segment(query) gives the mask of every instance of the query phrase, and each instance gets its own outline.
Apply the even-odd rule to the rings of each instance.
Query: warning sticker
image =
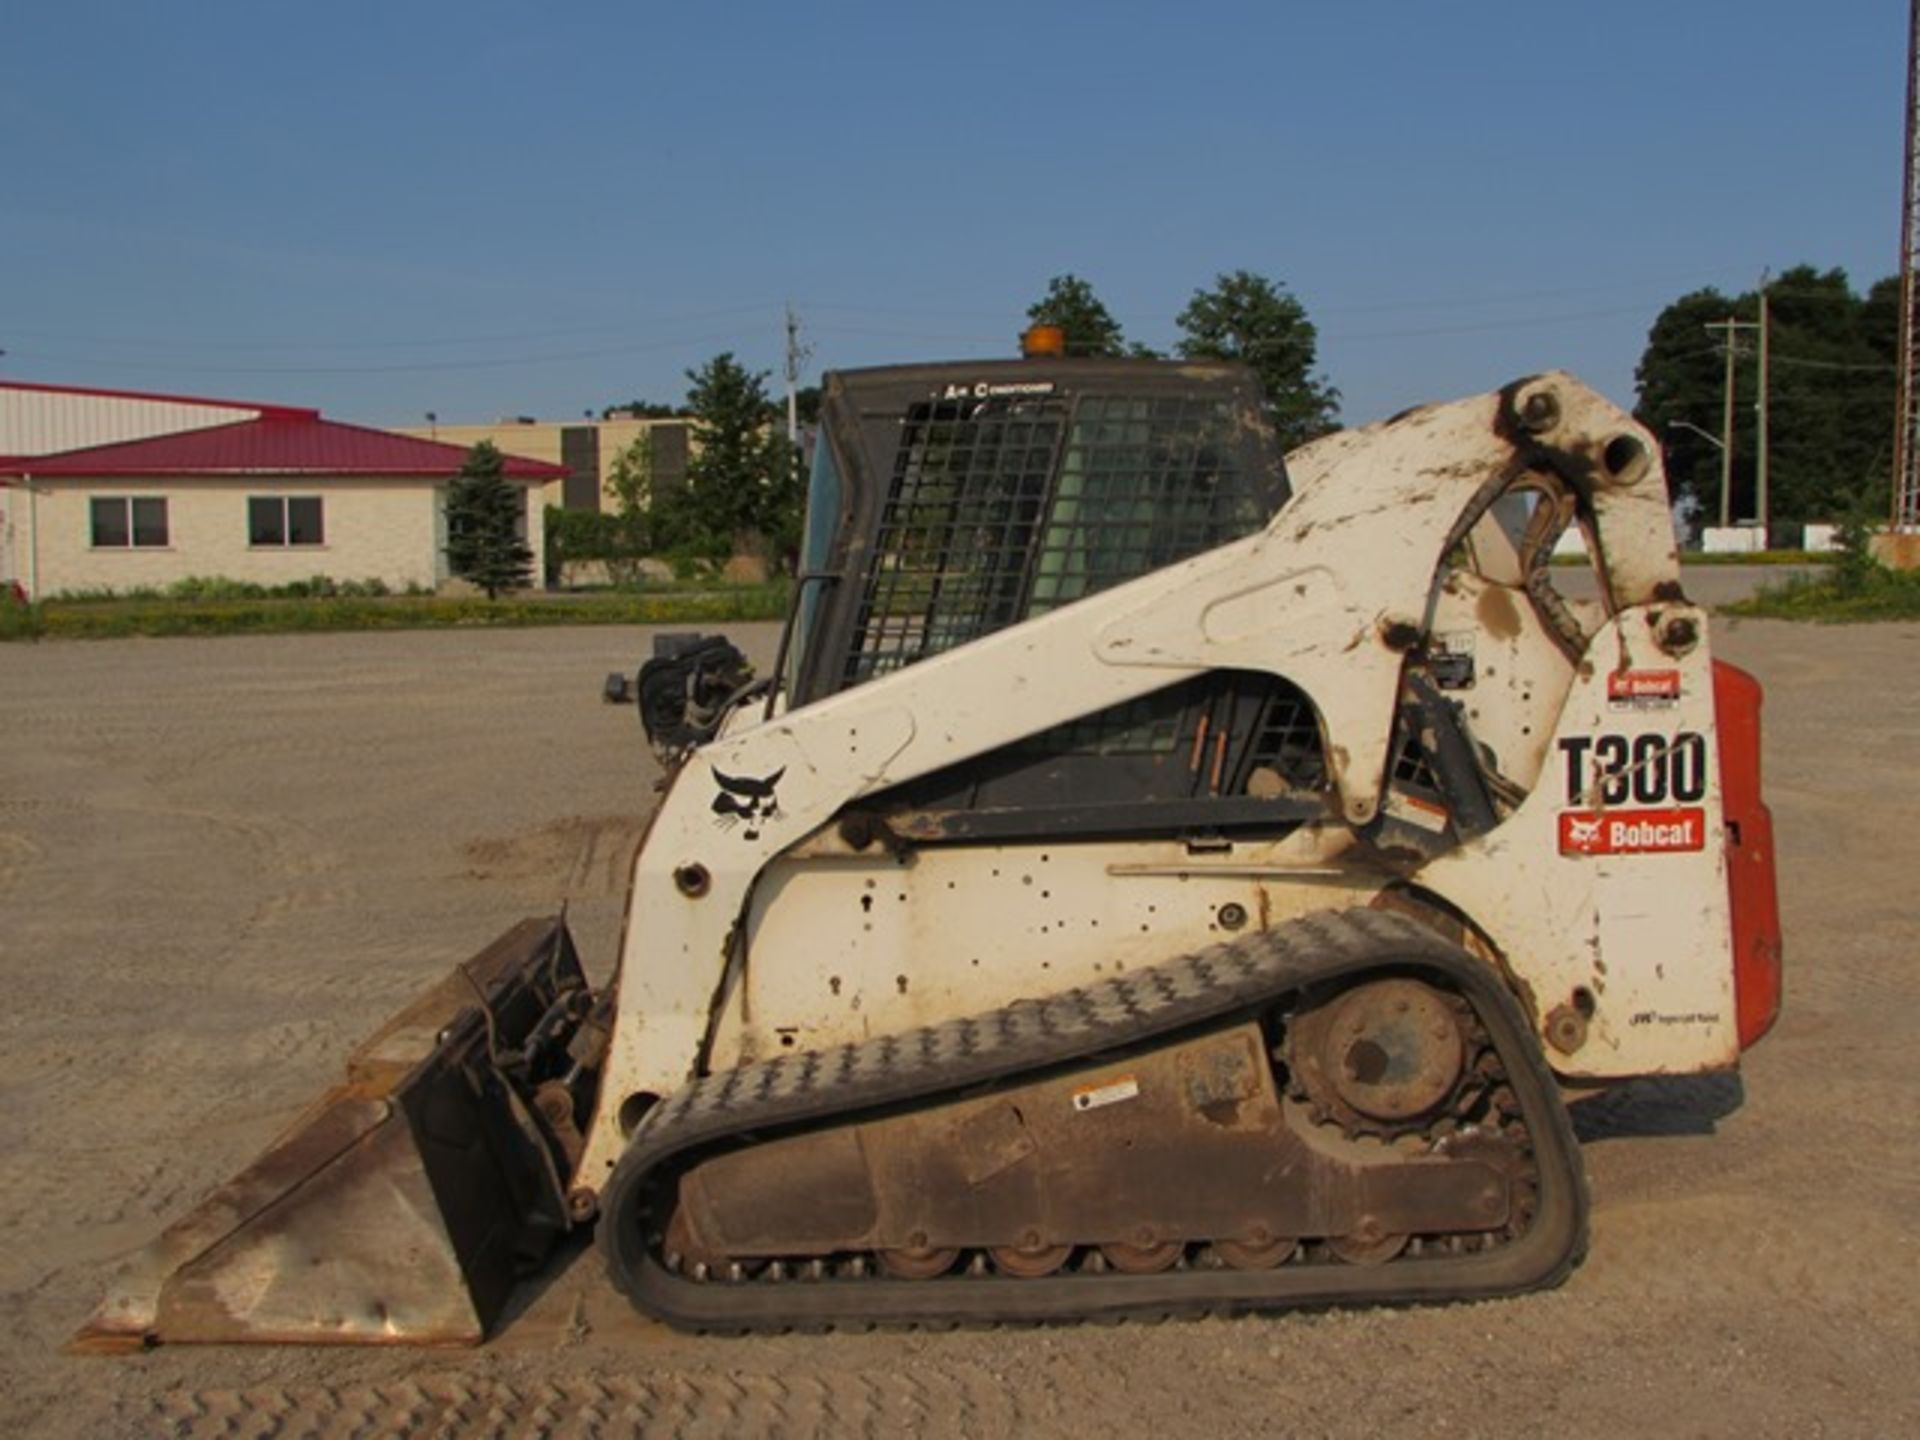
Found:
[[[1429,643],[1428,650],[1429,665],[1436,684],[1443,690],[1471,689],[1475,682],[1474,632],[1460,631],[1435,634]]]
[[[1136,1098],[1139,1093],[1139,1084],[1134,1076],[1123,1076],[1116,1079],[1098,1084],[1079,1087],[1072,1092],[1072,1102],[1074,1110],[1084,1112]]]
[[[1619,670],[1609,674],[1607,685],[1609,707],[1615,710],[1657,710],[1671,708],[1678,704],[1681,694],[1681,674],[1677,669]]]
[[[1445,831],[1449,823],[1449,813],[1444,806],[1395,790],[1389,790],[1384,807],[1390,816],[1434,833]]]
[[[1559,818],[1559,847],[1562,854],[1606,855],[1700,851],[1705,847],[1705,811],[1697,807],[1678,808],[1595,811],[1585,810],[1561,811]]]

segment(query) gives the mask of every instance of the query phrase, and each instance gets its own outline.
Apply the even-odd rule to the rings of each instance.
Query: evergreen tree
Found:
[[[1282,286],[1244,269],[1219,275],[1212,291],[1198,290],[1176,320],[1185,335],[1176,348],[1183,358],[1235,361],[1246,364],[1256,372],[1264,392],[1268,414],[1285,451],[1339,428],[1339,392],[1314,372],[1318,333],[1301,302]]]
[[[659,501],[656,525],[668,548],[716,560],[761,548],[787,560],[796,552],[805,497],[798,455],[780,427],[780,416],[766,390],[767,372],[749,372],[728,352],[715,357],[700,369],[687,371],[693,444],[684,487]]]
[[[1067,355],[1079,357],[1115,357],[1129,353],[1120,325],[1094,293],[1089,282],[1070,273],[1053,277],[1044,296],[1029,307],[1027,313],[1030,324],[1056,325],[1064,332]]]
[[[600,417],[604,420],[619,418],[652,419],[680,418],[686,414],[684,407],[638,399],[632,401],[604,406]]]
[[[445,549],[451,573],[484,589],[490,601],[504,591],[526,587],[534,558],[519,531],[526,500],[518,487],[504,477],[505,459],[492,443],[484,439],[473,446],[447,492],[446,507],[448,541]]]

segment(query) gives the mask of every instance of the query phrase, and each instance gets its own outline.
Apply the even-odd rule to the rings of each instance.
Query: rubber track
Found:
[[[1299,1305],[1453,1300],[1511,1293],[1557,1284],[1581,1258],[1586,1238],[1587,1196],[1578,1145],[1524,1013],[1489,966],[1407,917],[1368,908],[1310,914],[1275,929],[1052,997],[826,1051],[784,1056],[704,1077],[664,1100],[643,1122],[602,1197],[599,1241],[614,1284],[643,1312],[685,1329],[744,1330],[877,1323],[995,1322],[1232,1311]],[[699,1283],[667,1271],[627,1216],[707,1149],[742,1131],[758,1137],[824,1120],[838,1121],[1016,1078],[1213,1023],[1238,1023],[1304,986],[1382,967],[1411,967],[1441,974],[1468,999],[1489,1031],[1526,1124],[1539,1176],[1539,1210],[1525,1235],[1484,1253],[1403,1259],[1378,1267],[1294,1263],[1269,1271],[1177,1270],[1149,1276],[1074,1273],[1039,1279],[960,1275],[918,1282],[879,1277]]]

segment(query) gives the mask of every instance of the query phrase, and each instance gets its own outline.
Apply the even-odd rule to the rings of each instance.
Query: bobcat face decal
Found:
[[[763,778],[734,777],[714,769],[712,773],[719,787],[711,806],[718,826],[726,831],[743,825],[742,836],[750,842],[759,839],[764,824],[781,816],[775,788],[784,774],[784,767]]]
[[[1570,847],[1584,851],[1597,843],[1602,823],[1599,817],[1571,816],[1567,824],[1567,842]]]

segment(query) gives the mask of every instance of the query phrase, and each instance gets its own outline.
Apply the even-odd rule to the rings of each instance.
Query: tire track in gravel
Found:
[[[4,895],[19,885],[29,873],[44,862],[45,850],[27,835],[8,830],[0,830],[0,895]]]
[[[9,830],[0,833],[0,889],[32,878],[40,911],[54,914],[84,908],[96,897],[99,881],[82,861],[91,847],[90,828],[119,837],[137,825],[149,850],[173,859],[169,884],[204,877],[219,859],[255,870],[251,891],[260,896],[232,929],[217,955],[245,946],[259,929],[288,928],[314,912],[351,909],[361,892],[338,852],[307,825],[279,818],[267,819],[226,809],[164,802],[74,796],[55,799],[0,797],[0,818],[9,821]],[[223,892],[234,882],[231,875],[221,876]]]
[[[1528,1434],[1891,1434],[1920,1432],[1920,1312],[1911,1278],[1916,1064],[1911,875],[1920,847],[1898,801],[1920,783],[1908,753],[1920,689],[1920,626],[1822,631],[1747,622],[1715,644],[1767,683],[1767,756],[1788,931],[1787,1009],[1778,1030],[1747,1059],[1745,1101],[1728,1082],[1643,1087],[1595,1113],[1588,1153],[1598,1205],[1593,1253],[1560,1292],[1494,1304],[1140,1327],[735,1342],[682,1339],[631,1315],[586,1254],[525,1296],[499,1336],[475,1353],[171,1348],[118,1362],[65,1358],[55,1348],[100,1296],[113,1260],[258,1152],[283,1097],[296,1106],[378,1020],[557,887],[604,887],[604,845],[512,848],[499,874],[469,876],[468,841],[559,834],[565,816],[606,817],[654,776],[624,716],[597,705],[607,637],[567,633],[279,638],[35,648],[8,654],[28,683],[0,690],[15,759],[0,788],[42,808],[0,805],[0,830],[49,852],[36,858],[1,840],[0,949],[11,1002],[0,1018],[0,1144],[15,1171],[46,1168],[46,1182],[0,1265],[26,1274],[0,1294],[0,1431],[69,1440],[84,1436],[815,1434]],[[263,917],[238,955],[224,944],[263,899],[253,841],[200,825],[142,837],[137,816],[61,819],[46,805],[74,795],[303,818],[339,850],[360,895],[342,907]],[[150,727],[117,727],[85,753],[57,728],[18,723],[27,708],[97,725],[96,696],[172,712]],[[204,879],[169,856],[180,844],[203,849]],[[91,893],[64,888],[74,855],[96,880]],[[111,970],[135,946],[150,967]]]
[[[1021,1433],[1043,1418],[1034,1406],[980,1366],[915,1366],[911,1372],[816,1370],[807,1373],[690,1371],[642,1377],[584,1373],[520,1382],[450,1372],[390,1383],[359,1386],[291,1385],[228,1389],[175,1389],[116,1407],[117,1433],[181,1438],[299,1436],[306,1440],[355,1440],[369,1436],[456,1437],[462,1440],[520,1440],[525,1437],[577,1440],[638,1436],[728,1437],[765,1434],[796,1437],[859,1435],[998,1436]]]
[[[633,860],[647,823],[645,817],[631,814],[573,815],[512,836],[470,841],[461,848],[468,878],[487,883],[504,883],[545,896],[559,894],[571,899],[624,896]]]

